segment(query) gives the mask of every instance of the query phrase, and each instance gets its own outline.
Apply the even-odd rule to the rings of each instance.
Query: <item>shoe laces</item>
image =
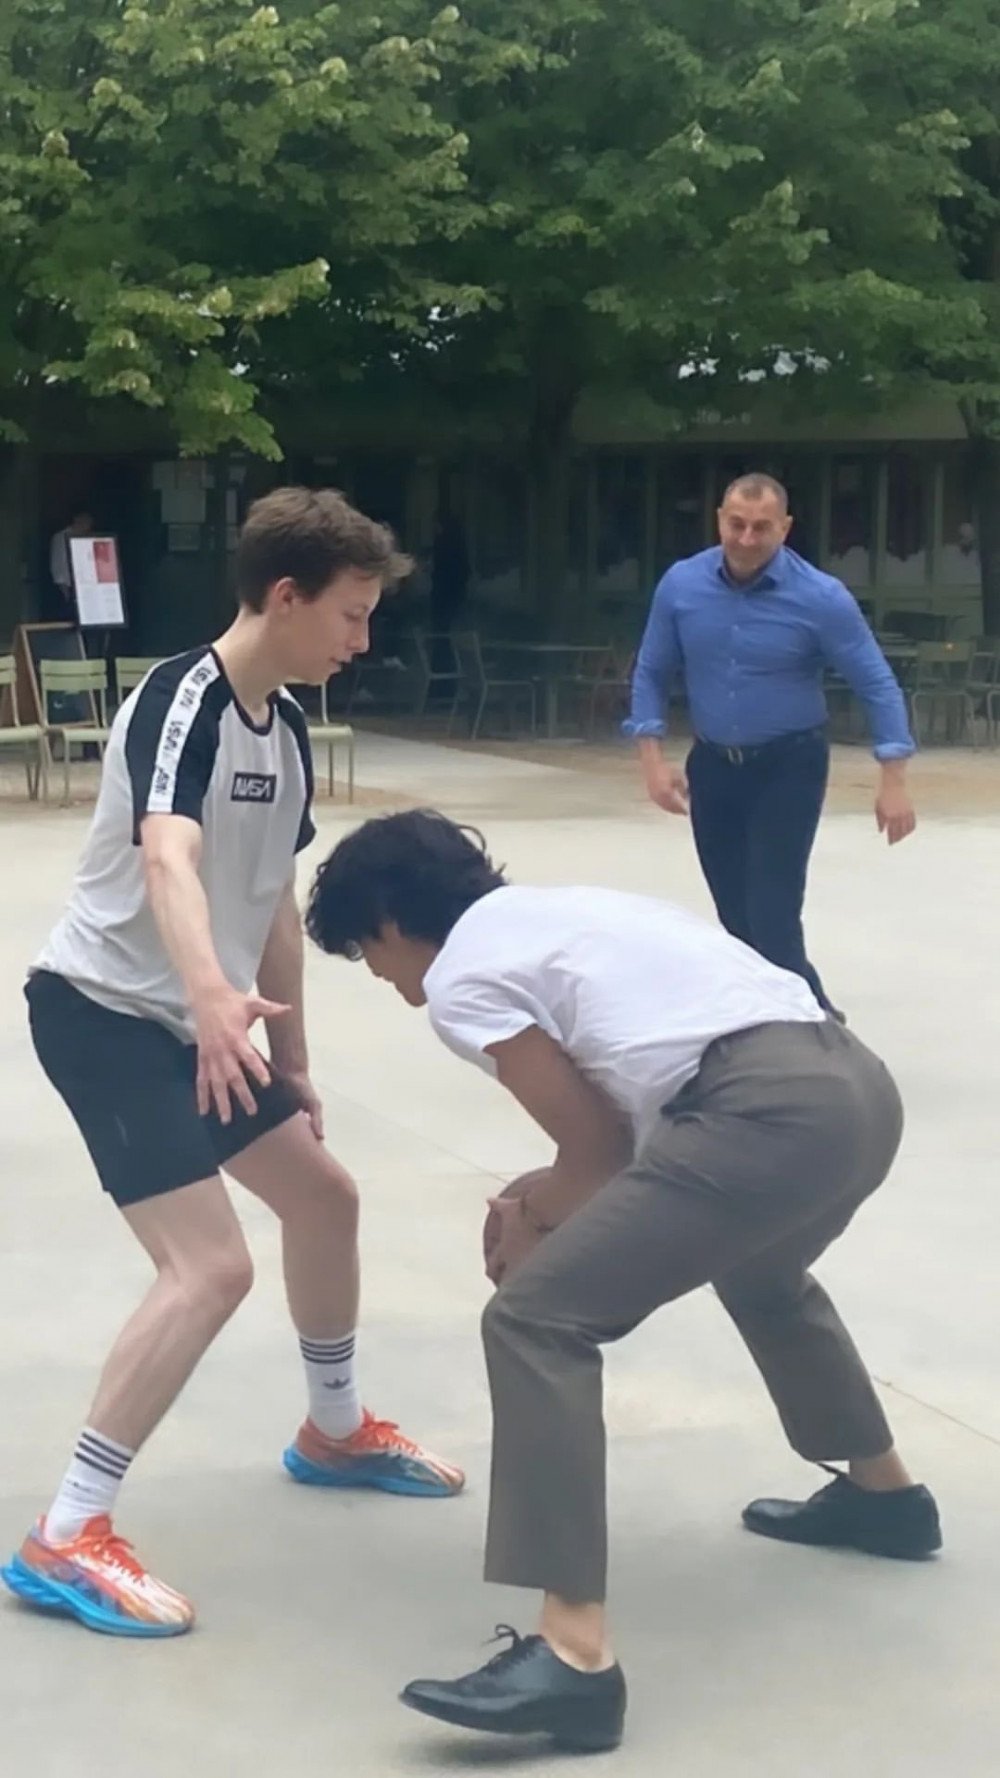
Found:
[[[420,1447],[411,1439],[402,1433],[397,1423],[387,1420],[379,1420],[366,1412],[361,1426],[354,1436],[358,1443],[369,1449],[384,1450],[400,1450],[409,1455],[420,1455]]]
[[[136,1581],[146,1579],[146,1572],[135,1553],[133,1545],[115,1533],[109,1519],[94,1521],[93,1528],[83,1540],[87,1551],[101,1561],[120,1570]]]
[[[834,1479],[827,1484],[814,1495],[812,1499],[831,1498],[843,1494],[855,1487],[849,1476],[829,1463],[821,1462],[817,1465]]]
[[[500,1641],[507,1641],[507,1646],[494,1655],[486,1664],[487,1670],[494,1673],[503,1670],[507,1670],[526,1658],[531,1652],[531,1640],[523,1637],[512,1626],[504,1624],[496,1624],[493,1637],[488,1640],[486,1647]]]

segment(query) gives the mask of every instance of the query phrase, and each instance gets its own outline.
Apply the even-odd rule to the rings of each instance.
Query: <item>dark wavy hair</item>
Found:
[[[484,838],[476,829],[456,824],[435,810],[423,809],[368,820],[338,844],[317,871],[311,888],[305,924],[310,937],[324,952],[356,959],[362,941],[376,939],[384,926],[392,921],[404,937],[441,946],[460,917],[474,903],[506,882],[488,854]]]

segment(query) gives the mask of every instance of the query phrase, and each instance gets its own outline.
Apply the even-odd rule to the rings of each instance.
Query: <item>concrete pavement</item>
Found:
[[[993,1778],[1000,1725],[1000,1369],[995,1256],[1000,1247],[996,882],[1000,881],[1000,831],[988,822],[938,819],[890,856],[863,817],[831,815],[823,825],[808,913],[813,952],[832,991],[899,1075],[910,1117],[893,1180],[821,1268],[882,1385],[905,1452],[941,1498],[948,1548],[939,1563],[913,1568],[769,1546],[738,1531],[739,1508],[753,1493],[812,1489],[817,1479],[788,1452],[751,1365],[709,1292],[669,1309],[608,1356],[614,1615],[634,1698],[626,1747],[595,1766],[631,1778],[675,1770],[689,1778],[937,1778],[946,1764],[966,1778]],[[496,1086],[440,1049],[424,1023],[358,967],[310,955],[308,966],[314,1073],[326,1096],[332,1143],[364,1184],[365,1317],[361,1359],[370,1404],[469,1467],[469,1493],[454,1503],[324,1497],[288,1483],[277,1461],[303,1406],[297,1352],[282,1310],[277,1233],[262,1209],[239,1200],[259,1269],[257,1290],[224,1334],[129,1480],[120,1525],[162,1575],[196,1597],[201,1626],[181,1642],[150,1646],[107,1641],[0,1601],[2,1769],[35,1777],[243,1778],[248,1769],[371,1778],[511,1764],[529,1773],[563,1766],[536,1746],[509,1746],[440,1731],[397,1708],[393,1695],[413,1675],[464,1670],[497,1619],[529,1625],[531,1601],[478,1582],[490,1428],[477,1339],[482,1201],[495,1182],[545,1158],[545,1145]],[[5,921],[0,939],[0,1091],[4,1161],[0,1211],[0,1550],[16,1542],[59,1478],[107,1345],[142,1288],[146,1269],[92,1180],[81,1143],[29,1053],[19,992],[25,965],[64,900],[87,809],[1,813]],[[706,905],[686,829],[586,773],[366,736],[359,757],[360,784],[482,822],[496,856],[523,880],[603,882]],[[318,840],[302,878],[356,815],[321,803]]]

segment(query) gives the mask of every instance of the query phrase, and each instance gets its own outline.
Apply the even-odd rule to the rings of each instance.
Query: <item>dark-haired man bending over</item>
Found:
[[[761,1499],[745,1509],[749,1529],[793,1542],[847,1546],[894,1557],[927,1556],[941,1541],[935,1501],[904,1468],[868,1374],[831,1302],[808,1269],[888,1174],[903,1128],[899,1095],[882,1061],[823,1013],[806,984],[716,928],[669,904],[595,888],[512,888],[469,834],[434,813],[413,812],[368,822],[335,847],[315,880],[306,927],[325,951],[362,958],[412,1006],[427,1006],[434,1030],[453,1051],[494,1073],[556,1144],[553,1165],[521,1195],[496,1201],[500,1235],[489,1266],[498,1288],[482,1324],[495,1414],[486,1578],[545,1593],[539,1630],[458,1681],[414,1681],[403,1700],[422,1713],[473,1729],[547,1733],[568,1749],[612,1748],[621,1736],[626,1694],[606,1623],[605,1435],[602,1418],[600,1350],[665,1304],[711,1281],[755,1358],[794,1447],[809,1462],[849,1466],[806,1503]]]

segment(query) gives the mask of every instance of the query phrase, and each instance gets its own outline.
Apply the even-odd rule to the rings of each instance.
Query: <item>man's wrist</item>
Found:
[[[194,979],[189,978],[185,985],[191,1010],[197,1018],[201,1011],[221,996],[232,991],[231,985],[221,972],[207,972]]]
[[[270,1050],[270,1065],[276,1074],[308,1074],[310,1070],[310,1061],[307,1056],[283,1056],[279,1050],[277,1054]]]
[[[276,1041],[269,1032],[269,1051],[271,1063],[277,1072],[288,1075],[309,1075],[309,1060],[307,1051],[301,1047],[287,1047]]]
[[[889,782],[901,783],[905,782],[906,771],[908,762],[904,757],[897,759],[884,759],[879,762],[881,774],[884,781]]]

